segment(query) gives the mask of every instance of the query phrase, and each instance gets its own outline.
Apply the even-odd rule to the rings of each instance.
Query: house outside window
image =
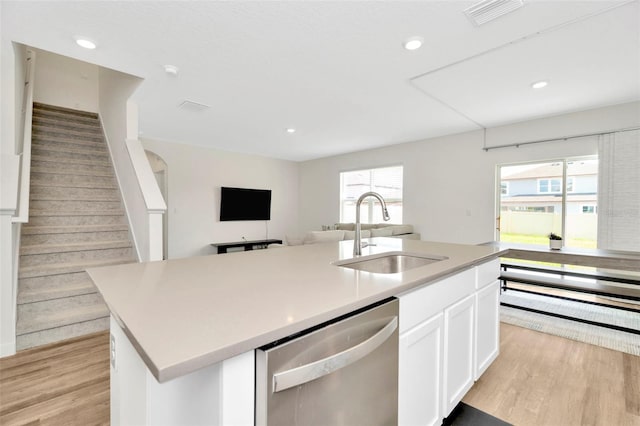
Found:
[[[567,247],[576,247],[595,248],[597,244],[598,164],[597,157],[592,156],[534,163],[503,165],[498,168],[500,186],[497,189],[499,219],[498,226],[498,237],[499,241],[544,245],[548,245],[548,234],[552,232],[563,236]],[[509,190],[505,194],[505,186]]]
[[[340,222],[355,222],[356,201],[363,193],[371,191],[379,193],[386,202],[389,214],[393,223],[402,223],[403,185],[403,166],[387,167],[340,172]],[[361,205],[360,215],[361,223],[383,223],[382,213],[379,203],[374,197],[367,197]]]

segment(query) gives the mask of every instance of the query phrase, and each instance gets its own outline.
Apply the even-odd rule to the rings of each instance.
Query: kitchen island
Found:
[[[333,264],[352,258],[353,241],[292,247],[90,269],[89,273],[108,305],[112,315],[112,424],[174,424],[197,423],[224,424],[253,424],[254,349],[394,296],[401,296],[465,271],[475,280],[478,273],[473,268],[498,257],[502,251],[493,247],[461,245],[386,238],[373,238],[367,241],[376,245],[363,248],[363,257],[394,251],[437,256],[444,259],[400,273],[380,274],[346,268]],[[400,332],[404,320],[401,297]],[[496,265],[494,281],[499,272]]]

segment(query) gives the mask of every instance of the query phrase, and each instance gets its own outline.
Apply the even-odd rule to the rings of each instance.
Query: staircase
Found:
[[[84,269],[91,267],[137,262],[112,165],[97,114],[34,103],[33,113],[29,223],[22,226],[18,282],[16,339],[17,351],[28,348],[102,330],[109,329],[109,311]]]

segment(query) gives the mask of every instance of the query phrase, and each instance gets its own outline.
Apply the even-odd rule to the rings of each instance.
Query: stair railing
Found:
[[[0,155],[3,174],[2,190],[0,202],[0,233],[3,237],[0,246],[0,357],[12,355],[16,352],[15,336],[17,313],[16,309],[20,236],[22,223],[28,223],[31,155],[31,135],[33,108],[33,92],[35,68],[35,52],[27,50],[26,55],[24,82],[24,87],[22,95],[21,121],[22,127],[17,127],[16,132],[23,132],[16,138],[14,154]]]
[[[23,125],[21,143],[16,152],[20,157],[20,165],[18,187],[18,191],[17,210],[15,215],[12,219],[12,223],[27,223],[29,216],[29,200],[30,180],[31,158],[32,123],[33,113],[33,95],[35,68],[35,52],[27,50],[26,72],[23,101],[22,114],[22,119]]]

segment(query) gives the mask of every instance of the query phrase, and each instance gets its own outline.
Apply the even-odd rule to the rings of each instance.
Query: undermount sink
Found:
[[[334,265],[347,268],[375,273],[389,274],[402,272],[448,259],[448,257],[435,255],[421,254],[398,252],[391,252],[342,261],[334,262]]]

